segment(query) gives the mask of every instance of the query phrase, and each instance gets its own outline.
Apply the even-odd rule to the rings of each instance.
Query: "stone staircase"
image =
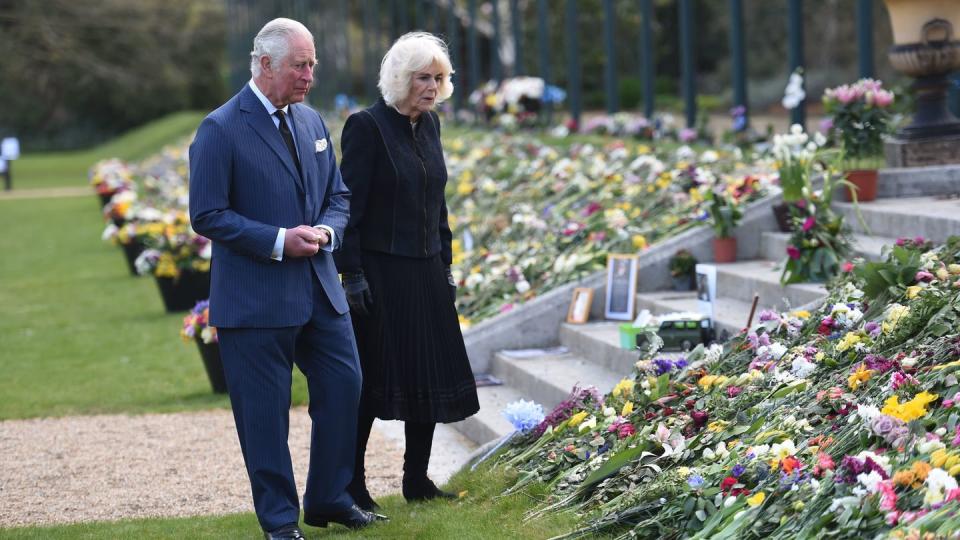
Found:
[[[623,377],[630,373],[638,353],[619,348],[618,322],[597,322],[582,325],[560,324],[559,343],[566,351],[553,350],[535,357],[517,357],[508,351],[494,352],[490,367],[492,374],[504,381],[504,385],[478,388],[481,407],[479,414],[453,426],[480,444],[505,436],[512,428],[500,413],[507,403],[520,399],[532,400],[543,405],[546,412],[565,398],[575,384],[597,386],[601,392],[607,392]],[[754,293],[759,295],[758,310],[796,308],[818,300],[827,293],[822,284],[804,283],[781,287],[779,266],[785,256],[788,234],[764,230],[760,236],[760,258],[717,265],[717,294],[714,318],[718,332],[727,331],[733,336],[746,325]],[[837,203],[834,208],[843,214],[854,232],[853,239],[855,254],[870,260],[880,260],[883,246],[893,245],[896,238],[921,236],[939,243],[951,235],[960,235],[960,200],[929,197],[883,199],[860,205],[862,225],[850,203]],[[648,309],[655,314],[679,311],[699,311],[695,292],[654,291],[637,294],[637,310]],[[594,300],[602,302],[602,294]]]

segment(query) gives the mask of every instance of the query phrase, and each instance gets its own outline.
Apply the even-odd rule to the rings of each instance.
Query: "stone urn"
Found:
[[[915,79],[914,86],[916,93],[916,111],[912,122],[898,130],[897,137],[907,140],[925,139],[960,135],[960,121],[948,110],[947,91],[950,85],[947,75],[960,68],[960,0],[885,0],[891,21],[894,43],[888,53],[889,60],[895,69]]]

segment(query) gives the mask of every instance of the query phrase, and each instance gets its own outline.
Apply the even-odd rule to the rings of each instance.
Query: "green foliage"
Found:
[[[26,151],[87,147],[168,113],[188,109],[211,110],[225,98],[221,67],[224,44],[224,4],[216,0],[141,0],[133,3],[123,0],[80,0],[73,2],[8,2],[0,5],[0,46],[5,58],[0,67],[0,130],[19,136]]]
[[[675,277],[691,275],[694,271],[695,267],[698,262],[696,258],[687,249],[681,249],[674,254],[669,261],[669,269],[671,276]]]
[[[712,219],[712,225],[717,238],[726,238],[731,237],[733,232],[742,217],[742,211],[739,207],[738,203],[728,194],[724,192],[719,193],[715,190],[709,190],[707,197],[709,204],[709,212]]]

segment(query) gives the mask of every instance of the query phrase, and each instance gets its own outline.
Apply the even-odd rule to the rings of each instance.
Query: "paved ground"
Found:
[[[231,412],[219,410],[171,414],[107,415],[4,421],[0,425],[0,527],[148,517],[224,514],[253,510]],[[402,422],[378,422],[372,432],[367,458],[369,487],[374,497],[399,491],[402,473],[403,431]],[[437,430],[430,472],[439,485],[463,464],[474,446],[450,427],[440,425]],[[301,496],[308,462],[310,425],[305,407],[291,411],[290,446]]]
[[[0,191],[0,200],[27,199],[65,197],[75,197],[84,196],[95,197],[96,195],[90,186],[81,186],[79,187],[41,188],[35,189],[15,189],[11,191]]]

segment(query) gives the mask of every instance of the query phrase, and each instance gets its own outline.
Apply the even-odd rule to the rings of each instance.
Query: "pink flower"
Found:
[[[849,273],[853,271],[854,267],[853,263],[849,261],[847,261],[843,263],[842,267],[842,271],[846,273]]]
[[[874,95],[874,103],[877,107],[884,108],[892,104],[894,100],[894,93],[889,91],[883,90],[878,90]]]
[[[814,216],[808,216],[804,222],[802,226],[803,232],[807,232],[813,228],[816,224],[816,220]]]
[[[877,485],[881,493],[881,500],[879,508],[884,511],[892,511],[896,510],[897,497],[892,484],[892,480],[885,480],[877,484]]]
[[[512,303],[508,303],[500,307],[500,313],[506,313],[510,311],[514,308],[514,304]]]
[[[582,214],[584,217],[588,217],[594,213],[602,209],[602,205],[596,202],[592,202],[587,205],[587,207],[583,210]]]
[[[790,258],[794,260],[800,259],[801,255],[800,249],[790,244],[787,248],[787,253]]]
[[[923,271],[917,271],[915,278],[916,280],[922,282],[929,282],[933,280],[935,276],[929,272]]]
[[[696,129],[688,128],[683,128],[679,133],[679,138],[681,142],[690,142],[696,139],[697,135]]]

